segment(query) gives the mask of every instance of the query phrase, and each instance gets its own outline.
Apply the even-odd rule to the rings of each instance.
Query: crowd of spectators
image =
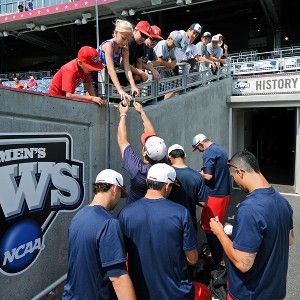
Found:
[[[33,0],[28,0],[26,1],[18,1],[17,6],[18,12],[28,11],[33,10]]]
[[[113,84],[119,95],[121,101],[125,101],[129,102],[133,96],[140,96],[141,93],[137,85],[142,82],[153,80],[159,80],[163,78],[170,78],[179,74],[179,67],[182,74],[187,74],[192,72],[199,71],[199,63],[206,68],[210,68],[214,75],[220,66],[226,63],[228,55],[228,47],[224,42],[224,37],[220,34],[213,35],[207,31],[202,33],[202,26],[198,23],[194,23],[186,30],[175,30],[166,35],[164,40],[161,28],[148,22],[143,20],[134,25],[126,20],[117,19],[113,31],[113,37],[102,42],[97,49],[102,68],[96,69],[83,69],[84,65],[80,63],[80,58],[76,57],[77,68],[73,68],[73,76],[69,74],[70,70],[64,66],[58,71],[61,80],[60,84],[59,93],[57,87],[53,89],[53,81],[50,86],[49,93],[54,96],[62,96],[78,98],[74,92],[77,86],[82,84],[87,92],[87,99],[95,99],[91,97],[96,97],[96,91],[93,92],[88,85],[94,76],[91,76],[93,72],[104,72],[106,68],[109,77],[109,81]],[[37,85],[19,83],[21,79],[14,76],[15,83],[12,87],[21,89],[24,88],[33,88]],[[178,93],[171,91],[165,94],[164,99],[169,99]],[[126,92],[128,84],[130,87],[130,92]],[[95,102],[103,104],[104,99]],[[57,73],[53,78],[58,78]],[[59,82],[55,80],[56,86]],[[91,91],[93,95],[88,95]],[[196,40],[201,37],[199,42]],[[22,1],[19,5],[23,5]]]

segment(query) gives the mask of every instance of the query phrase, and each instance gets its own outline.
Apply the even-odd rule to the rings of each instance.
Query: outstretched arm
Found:
[[[150,132],[154,134],[154,135],[156,134],[155,131],[154,127],[145,112],[142,105],[140,103],[136,102],[135,101],[134,106],[136,110],[136,111],[140,113],[143,122],[144,128],[144,132]]]
[[[121,102],[118,107],[119,108],[120,118],[117,135],[117,139],[118,143],[122,158],[123,160],[124,151],[129,144],[128,140],[127,133],[126,119],[129,106],[128,105],[124,106],[121,104],[124,102]]]

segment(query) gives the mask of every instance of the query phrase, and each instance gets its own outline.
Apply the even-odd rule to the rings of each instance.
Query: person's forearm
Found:
[[[136,300],[136,297],[132,282],[128,274],[125,274],[118,277],[110,278],[112,282],[114,290],[115,290],[118,300]]]
[[[223,248],[225,253],[231,262],[236,266],[239,262],[233,247],[233,243],[230,238],[226,235],[224,231],[220,231],[217,236]]]
[[[87,83],[85,83],[84,86],[90,96],[96,96],[96,93],[94,88],[91,82]]]
[[[142,63],[142,68],[150,71],[151,72],[152,72],[156,69],[153,68],[153,64],[151,63]]]
[[[222,246],[227,257],[238,270],[244,273],[250,270],[253,265],[255,259],[256,253],[249,253],[238,251],[237,249],[233,248],[233,243],[223,230],[219,231],[216,235]]]
[[[146,115],[145,111],[142,111],[141,113],[141,117],[143,122],[144,128],[144,132],[151,132],[155,133],[155,131],[154,127],[151,122],[147,115]]]
[[[118,92],[123,89],[120,83],[116,72],[114,68],[115,67],[108,67],[107,70],[108,68],[108,73],[114,85]]]
[[[69,98],[75,99],[78,100],[83,100],[92,101],[92,96],[90,95],[83,95],[70,93],[66,93],[66,97]]]
[[[124,69],[126,77],[127,78],[129,82],[131,87],[134,86],[135,86],[135,82],[133,78],[133,74],[131,70],[131,66],[127,65],[124,65]]]
[[[120,120],[118,128],[118,132],[117,137],[119,146],[124,145],[122,144],[128,143],[127,131],[126,120],[127,115],[125,114],[120,114]]]

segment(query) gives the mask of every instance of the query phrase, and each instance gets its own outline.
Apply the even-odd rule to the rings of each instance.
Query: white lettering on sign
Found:
[[[10,251],[6,251],[4,254],[4,258],[2,264],[2,266],[4,266],[8,263],[7,262],[11,263],[15,260],[22,258],[28,254],[32,253],[36,250],[43,250],[44,248],[45,247],[41,238],[38,238],[33,241],[30,241],[25,244],[21,244],[21,245],[15,248],[14,248]]]
[[[18,160],[34,158],[39,158],[41,159],[46,157],[46,149],[44,148],[19,148],[15,149],[9,149],[0,151],[0,162],[4,162]]]
[[[46,200],[50,186],[52,188],[51,193],[51,206],[57,206],[61,204],[66,205],[73,205],[77,203],[81,194],[81,189],[77,180],[80,176],[79,171],[79,166],[61,162],[62,163],[48,162],[33,162],[29,163],[24,163],[5,166],[0,168],[0,202],[5,218],[20,214],[25,203],[26,203],[29,210],[34,210],[42,208]]]

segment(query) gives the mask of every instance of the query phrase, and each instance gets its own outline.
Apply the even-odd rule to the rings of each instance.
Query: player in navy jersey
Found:
[[[285,298],[286,294],[286,285],[289,251],[289,246],[294,242],[293,223],[293,212],[291,207],[287,200],[280,195],[267,181],[261,173],[256,158],[247,150],[236,153],[228,164],[231,175],[236,183],[246,192],[250,194],[246,198],[239,206],[235,218],[232,235],[232,242],[224,232],[223,226],[219,221],[217,217],[211,219],[210,223],[211,229],[221,243],[228,258],[228,267],[229,295],[227,299],[249,299],[280,300]]]
[[[203,166],[200,173],[204,180],[208,189],[208,200],[207,204],[203,209],[201,215],[201,228],[205,231],[207,240],[213,260],[216,266],[220,265],[222,263],[223,255],[223,249],[215,235],[211,233],[209,222],[211,217],[218,216],[221,223],[224,223],[230,198],[230,193],[231,187],[229,170],[227,166],[228,156],[224,149],[205,136],[204,134],[200,133],[194,137],[192,147],[193,145],[194,150],[198,150],[203,153]]]
[[[192,282],[188,275],[188,264],[196,264],[198,257],[196,235],[189,212],[185,207],[166,199],[172,188],[175,183],[176,174],[174,168],[166,164],[159,163],[154,165],[149,169],[147,177],[147,183],[148,189],[145,197],[125,207],[120,213],[119,217],[121,228],[125,237],[125,244],[128,251],[128,271],[132,279],[138,299],[149,300],[165,299],[180,300],[194,300],[194,291]]]
[[[169,196],[169,199],[186,207],[190,212],[195,230],[197,230],[196,205],[203,206],[205,205],[208,197],[207,190],[203,179],[197,171],[189,167],[185,163],[185,152],[183,147],[179,144],[175,144],[170,146],[168,150],[168,158],[176,172],[176,178],[179,185],[175,185],[172,190]]]
[[[110,300],[114,299],[133,300],[136,299],[134,290],[126,269],[126,258],[124,248],[123,238],[118,221],[109,213],[117,204],[121,196],[125,196],[123,184],[123,178],[121,174],[111,169],[106,169],[98,174],[93,188],[94,192],[94,197],[90,205],[86,206],[79,210],[72,220],[69,229],[68,279],[65,285],[62,300],[77,299]]]

